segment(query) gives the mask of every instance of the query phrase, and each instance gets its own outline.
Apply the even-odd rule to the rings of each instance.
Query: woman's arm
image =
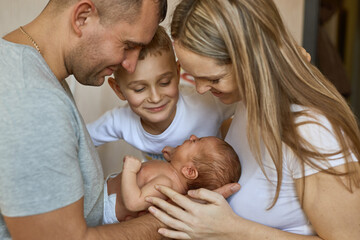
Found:
[[[353,186],[353,192],[350,192],[344,185],[345,181],[344,178],[338,177],[321,172],[305,177],[305,189],[302,179],[297,180],[296,184],[298,195],[302,196],[304,190],[303,207],[306,214],[319,236],[320,236],[324,239],[360,239],[360,189]],[[341,172],[345,172],[345,165],[339,166],[334,168],[334,169]],[[351,163],[357,166],[356,167],[359,174],[360,174],[359,165],[358,163]]]
[[[153,197],[146,199],[159,208],[151,207],[148,209],[154,216],[174,230],[163,228],[159,229],[159,233],[167,237],[177,239],[244,239],[248,240],[257,239],[296,240],[303,239],[307,240],[314,239],[322,239],[315,236],[305,236],[286,232],[263,225],[241,218],[234,213],[223,196],[214,192],[204,189],[193,190],[188,193],[192,198],[204,200],[208,204],[202,204],[191,200],[167,187],[161,186],[157,186],[158,190],[169,197],[172,201],[179,205],[181,208],[161,199]]]

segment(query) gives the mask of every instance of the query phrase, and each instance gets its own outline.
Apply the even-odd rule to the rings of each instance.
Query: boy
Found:
[[[140,160],[136,158],[127,156],[124,158],[123,169],[121,173],[115,176],[111,176],[104,184],[104,216],[103,223],[108,224],[126,220],[137,216],[139,211],[145,211],[150,205],[144,198],[148,196],[157,196],[165,199],[165,197],[153,187],[157,184],[168,186],[180,193],[185,194],[189,189],[206,188],[212,190],[232,182],[237,182],[240,176],[240,163],[237,155],[231,146],[224,141],[216,137],[207,137],[201,138],[191,135],[192,136],[181,145],[175,148],[167,146],[163,149],[164,157],[168,162],[156,160],[151,161],[141,164]]]
[[[135,72],[130,74],[122,68],[114,73],[115,78],[109,78],[109,84],[120,99],[126,101],[128,105],[111,110],[94,122],[86,126],[96,147],[104,143],[123,139],[142,152],[146,160],[158,159],[163,160],[162,150],[163,146],[178,146],[192,134],[202,137],[207,136],[220,136],[219,129],[223,121],[231,117],[236,106],[223,104],[210,94],[198,95],[193,87],[186,86],[179,92],[180,67],[176,62],[171,40],[163,27],[159,27],[151,42],[141,50]]]

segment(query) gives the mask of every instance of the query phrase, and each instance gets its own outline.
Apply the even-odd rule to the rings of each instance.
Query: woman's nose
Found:
[[[207,85],[205,81],[200,80],[196,80],[195,78],[196,91],[200,94],[203,94],[211,89],[211,87]]]

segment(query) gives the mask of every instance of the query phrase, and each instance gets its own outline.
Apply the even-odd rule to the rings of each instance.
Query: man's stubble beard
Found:
[[[100,69],[98,62],[102,62],[98,59],[102,56],[100,50],[99,52],[95,43],[94,45],[94,39],[89,39],[88,43],[79,45],[74,48],[67,57],[65,61],[66,68],[69,74],[73,74],[75,78],[79,83],[83,85],[94,86],[101,86],[104,82],[104,77],[100,77],[98,76],[104,68]]]

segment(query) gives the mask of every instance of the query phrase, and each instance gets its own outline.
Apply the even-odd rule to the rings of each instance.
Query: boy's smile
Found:
[[[171,124],[176,112],[176,106],[179,96],[179,91],[178,87],[179,81],[179,74],[177,65],[173,56],[170,52],[164,51],[160,53],[149,55],[143,60],[138,61],[138,63],[135,72],[131,74],[124,72],[120,74],[120,89],[123,96],[123,100],[127,100],[130,107],[141,119],[142,125],[147,132],[154,134],[160,134]]]

